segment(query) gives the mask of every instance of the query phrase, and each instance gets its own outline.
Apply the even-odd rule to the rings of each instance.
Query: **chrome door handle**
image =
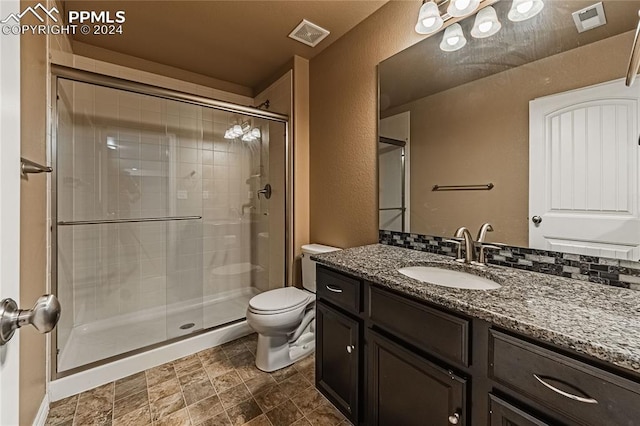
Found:
[[[340,288],[328,285],[325,285],[326,288],[330,291],[336,293],[341,293],[344,291]]]
[[[351,345],[347,345],[346,348],[347,353],[351,354],[355,348],[355,346]]]
[[[541,216],[536,215],[532,217],[532,221],[535,225],[539,225],[542,221],[542,220]]]
[[[52,168],[47,166],[42,165],[27,159],[21,157],[21,173],[24,175],[29,174],[48,173],[52,173]]]
[[[55,295],[42,295],[36,302],[33,308],[29,310],[23,310],[19,309],[16,302],[11,298],[0,300],[0,346],[6,344],[13,336],[16,330],[24,325],[31,324],[41,333],[48,333],[55,327],[60,317],[61,307],[59,302]]]
[[[271,185],[267,183],[264,188],[257,191],[258,196],[259,198],[261,194],[264,195],[265,199],[270,199],[272,194],[272,189]]]
[[[460,413],[456,412],[451,415],[448,418],[449,423],[453,425],[457,425],[460,421]]]
[[[542,378],[535,374],[532,375],[537,380],[543,385],[549,389],[563,396],[573,400],[585,403],[592,404],[597,404],[598,402],[596,399],[588,397],[583,397],[572,394],[564,391],[553,386],[542,379]]]

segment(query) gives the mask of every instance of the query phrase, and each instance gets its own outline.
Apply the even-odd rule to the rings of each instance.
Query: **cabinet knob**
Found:
[[[460,414],[456,412],[452,415],[448,417],[449,424],[456,425],[459,423],[460,419]]]
[[[352,352],[355,348],[353,345],[347,345],[346,348],[347,353],[351,354]]]

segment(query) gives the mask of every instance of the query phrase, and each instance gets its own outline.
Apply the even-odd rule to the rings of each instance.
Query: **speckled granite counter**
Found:
[[[489,265],[482,274],[503,285],[500,289],[484,291],[449,288],[420,282],[400,274],[397,269],[406,266],[426,264],[433,262],[444,263],[447,268],[461,270],[470,267],[444,256],[379,244],[375,244],[335,252],[311,256],[319,263],[403,293],[492,323],[499,326],[569,349],[585,354],[640,374],[640,294],[636,291],[559,277]]]

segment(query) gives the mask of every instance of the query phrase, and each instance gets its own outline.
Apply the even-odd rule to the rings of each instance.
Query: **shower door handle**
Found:
[[[262,193],[266,199],[270,199],[272,194],[272,190],[271,185],[267,183],[264,188],[257,191],[257,192],[259,198]]]
[[[61,311],[61,307],[59,302],[55,295],[42,295],[36,302],[33,308],[29,310],[23,310],[19,309],[16,302],[11,298],[0,300],[0,346],[6,344],[13,336],[16,330],[24,325],[31,324],[41,333],[47,333],[53,330],[59,320]]]

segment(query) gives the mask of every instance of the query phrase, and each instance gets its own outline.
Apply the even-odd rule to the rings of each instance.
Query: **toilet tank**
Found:
[[[314,293],[316,292],[316,262],[310,259],[311,255],[336,251],[341,250],[340,248],[317,244],[302,245],[302,272],[303,286],[305,289]]]

